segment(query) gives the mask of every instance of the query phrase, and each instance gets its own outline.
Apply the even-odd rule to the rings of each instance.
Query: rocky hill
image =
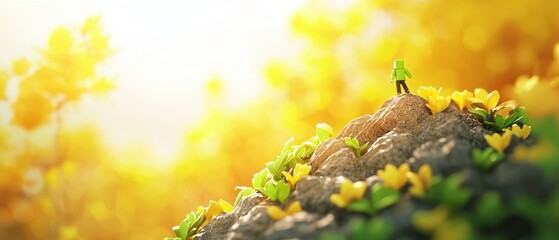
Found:
[[[310,173],[299,180],[283,203],[273,201],[258,191],[242,198],[233,211],[216,216],[194,235],[194,239],[425,239],[513,239],[531,237],[555,237],[556,232],[545,227],[557,219],[559,212],[553,193],[558,184],[544,175],[541,168],[533,164],[515,160],[511,151],[518,145],[532,145],[535,141],[533,137],[522,140],[513,136],[509,147],[503,153],[504,159],[485,168],[475,164],[473,150],[489,148],[484,136],[493,134],[494,130],[483,124],[471,114],[452,103],[442,112],[434,114],[425,106],[427,100],[412,94],[402,94],[389,99],[375,114],[362,116],[349,122],[336,137],[320,143],[306,162],[312,167]],[[430,175],[421,195],[412,194],[412,189],[418,180],[408,173],[404,173],[410,180],[395,189],[388,188],[387,177],[379,177],[379,170],[389,174],[388,164],[410,167],[408,172]],[[349,181],[356,182],[361,181],[367,186],[364,194],[351,200],[370,199],[365,205],[343,208],[332,202],[332,195],[341,194],[340,186]],[[295,202],[301,205],[301,210],[275,220],[270,215],[270,207],[275,205],[285,210]],[[347,137],[356,138],[360,144],[369,143],[362,151],[358,152],[344,141]],[[554,210],[553,214],[542,213],[544,205]],[[431,172],[420,170],[421,166],[430,166]]]

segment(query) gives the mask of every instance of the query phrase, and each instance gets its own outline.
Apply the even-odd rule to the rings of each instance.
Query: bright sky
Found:
[[[12,60],[22,57],[37,59],[37,47],[44,47],[52,30],[59,25],[79,26],[88,15],[102,14],[106,31],[111,37],[111,43],[119,51],[106,63],[106,72],[117,79],[118,89],[109,95],[109,101],[92,100],[86,103],[69,118],[72,122],[93,121],[100,125],[107,138],[107,142],[117,148],[132,143],[150,145],[160,158],[171,158],[180,146],[186,127],[195,123],[202,113],[204,100],[203,93],[205,81],[211,76],[217,74],[225,79],[230,98],[228,102],[237,105],[254,97],[263,86],[262,69],[268,60],[289,54],[293,42],[289,35],[290,14],[301,5],[300,1],[292,0],[272,1],[252,0],[226,1],[205,1],[0,1],[0,68],[10,68]]]

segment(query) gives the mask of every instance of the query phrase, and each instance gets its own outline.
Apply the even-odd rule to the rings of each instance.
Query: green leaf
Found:
[[[376,211],[380,210],[396,203],[400,200],[400,192],[390,188],[386,187],[380,183],[376,183],[372,188],[372,200]]]
[[[358,212],[365,213],[371,215],[377,212],[375,211],[374,207],[370,204],[372,203],[366,198],[364,198],[359,200],[351,202],[346,208],[349,211],[354,212]]]
[[[492,226],[502,221],[506,216],[506,210],[503,206],[503,203],[499,194],[496,192],[491,191],[484,194],[479,201],[476,206],[475,212],[477,218],[481,223],[486,224]]]
[[[280,203],[282,203],[289,197],[291,190],[291,184],[288,183],[284,180],[282,180],[277,183],[277,197]]]
[[[449,207],[454,209],[458,209],[464,206],[469,200],[473,193],[471,189],[467,188],[461,186],[462,181],[462,176],[456,173],[443,180],[440,176],[436,176],[433,180],[433,183],[430,189],[424,197],[430,202],[443,204]]]
[[[354,151],[357,157],[361,157],[361,155],[362,151],[366,149],[369,143],[368,142],[364,144],[361,146],[358,139],[350,137],[345,137],[343,140],[345,144],[351,147]]]
[[[267,196],[273,201],[278,201],[282,203],[286,200],[290,193],[291,189],[291,185],[284,180],[283,179],[279,181],[277,181],[271,180],[266,183],[262,192],[263,194]]]
[[[475,166],[485,170],[489,170],[491,168],[496,164],[502,161],[505,157],[506,156],[502,153],[498,152],[492,148],[487,148],[483,151],[477,148],[473,150],[473,158],[474,164]]]
[[[368,239],[383,240],[390,239],[395,229],[393,225],[386,221],[378,217],[365,222],[365,221],[361,219],[352,220],[350,223],[351,229],[351,239],[356,240],[370,240]]]
[[[252,187],[257,190],[262,191],[265,185],[268,181],[267,177],[269,173],[268,169],[264,169],[259,172],[253,175],[252,182]]]
[[[470,110],[470,112],[479,121],[483,123],[487,118],[488,113],[487,112],[487,111],[481,108],[477,108]]]
[[[252,194],[256,192],[254,188],[241,186],[237,186],[235,189],[240,191],[237,196],[236,198],[233,206],[235,207],[240,203],[243,198]]]
[[[332,127],[325,123],[320,123],[316,125],[316,135],[320,143],[324,142],[331,138],[332,135],[333,137],[333,132]]]

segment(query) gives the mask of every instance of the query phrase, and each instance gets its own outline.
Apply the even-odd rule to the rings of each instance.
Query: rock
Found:
[[[273,221],[270,217],[267,212],[267,206],[272,205],[270,204],[265,205],[261,204],[256,206],[247,214],[239,218],[233,225],[229,234],[226,239],[238,240],[247,239],[261,239],[263,233],[269,226]]]
[[[479,124],[471,123],[476,130],[472,130],[467,122],[462,120],[461,111],[457,115],[441,113],[425,117],[414,127],[410,129],[404,129],[397,127],[380,138],[376,141],[362,158],[366,163],[369,170],[369,175],[375,174],[377,170],[383,168],[386,164],[391,163],[395,165],[399,165],[405,162],[412,163],[414,169],[418,168],[417,161],[420,156],[423,160],[418,163],[427,161],[422,151],[438,151],[440,155],[454,154],[462,159],[451,160],[451,165],[460,162],[464,164],[471,162],[471,150],[475,146],[474,142],[479,142],[484,141],[481,132],[488,132]],[[458,144],[445,144],[443,138],[452,139],[456,141],[461,140]],[[435,150],[439,146],[441,147],[446,145],[445,149]]]
[[[407,129],[413,128],[415,126],[423,119],[431,114],[429,110],[425,107],[425,100],[413,94],[401,94],[390,99],[382,105],[380,109],[373,115],[366,115],[353,120],[341,131],[337,137],[338,139],[342,139],[345,137],[353,137],[359,140],[360,144],[367,142],[372,143],[382,136],[396,127]]]
[[[525,140],[513,139],[507,151],[508,157],[489,170],[482,170],[473,166],[472,153],[474,148],[484,149],[488,146],[483,136],[494,132],[483,127],[473,116],[461,110],[453,103],[443,112],[433,115],[425,105],[425,100],[412,94],[403,94],[391,98],[373,115],[366,115],[355,119],[345,126],[336,139],[331,139],[319,145],[309,161],[312,168],[310,175],[302,178],[297,184],[294,190],[281,207],[285,209],[291,202],[300,201],[303,211],[274,222],[267,213],[267,207],[275,204],[260,194],[254,194],[246,197],[232,213],[220,215],[215,218],[196,235],[196,239],[317,239],[326,231],[333,231],[350,239],[354,228],[349,224],[355,219],[362,218],[366,221],[375,218],[381,218],[394,227],[393,239],[422,239],[426,236],[418,232],[411,222],[413,214],[419,210],[431,210],[438,204],[411,196],[407,191],[409,184],[400,190],[402,197],[398,203],[381,210],[374,216],[352,212],[334,205],[330,200],[331,194],[339,193],[341,184],[346,178],[355,181],[365,181],[368,186],[364,196],[370,196],[372,185],[383,181],[375,174],[388,163],[396,165],[409,162],[412,171],[416,171],[424,164],[430,165],[434,175],[446,176],[457,173],[464,177],[462,187],[473,190],[471,199],[461,211],[476,212],[475,205],[482,195],[490,191],[497,191],[507,204],[515,197],[521,195],[544,199],[558,186],[549,182],[537,165],[512,163],[510,155],[515,145],[532,145],[535,139]],[[356,137],[361,144],[369,141],[369,147],[363,156],[358,158],[350,147],[343,142],[343,137]],[[510,223],[520,226],[529,225],[518,217],[498,226],[506,233]],[[529,230],[518,228],[520,233],[530,232]],[[516,234],[509,234],[510,238],[515,238]]]
[[[454,172],[473,166],[472,153],[473,148],[468,141],[460,139],[441,138],[436,141],[430,141],[422,145],[413,152],[413,158],[409,160],[412,171],[417,171],[419,167],[425,164],[430,165],[434,174],[441,174],[446,176]]]
[[[344,178],[340,177],[333,178],[327,177],[310,176],[300,180],[297,185],[295,190],[290,197],[290,201],[299,201],[304,209],[307,211],[319,213],[326,213],[337,207],[334,204],[330,202],[330,195],[339,192],[339,187]]]
[[[262,195],[257,193],[258,194],[252,194],[242,199],[238,206],[237,206],[233,212],[217,216],[206,226],[196,235],[195,239],[207,240],[212,239],[225,239],[229,233],[231,229],[231,227],[240,217],[245,215],[251,211],[253,207],[262,202],[266,198]]]
[[[338,139],[333,138],[326,141],[319,145],[316,149],[309,162],[312,167],[312,173],[316,172],[326,159],[335,153],[344,148],[349,148],[344,142]]]
[[[364,180],[367,176],[367,171],[364,162],[357,158],[353,151],[348,148],[343,148],[328,157],[316,172],[316,175],[330,177],[345,176],[353,181]]]

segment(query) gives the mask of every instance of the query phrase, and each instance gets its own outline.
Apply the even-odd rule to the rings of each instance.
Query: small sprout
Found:
[[[191,211],[179,225],[172,228],[175,233],[177,237],[181,238],[182,240],[191,239],[199,231],[203,224],[206,210],[206,208],[198,207],[197,211]]]
[[[433,178],[433,183],[429,191],[425,194],[424,199],[434,203],[442,204],[454,209],[458,209],[465,205],[469,200],[473,193],[471,189],[467,188],[461,186],[463,179],[461,175],[458,174],[454,174],[444,179],[439,176]]]
[[[353,149],[355,153],[358,158],[361,157],[362,152],[368,148],[369,142],[367,142],[361,146],[358,139],[349,137],[346,137],[343,139],[345,144],[349,146]]]
[[[267,207],[267,211],[270,217],[275,221],[285,217],[302,211],[302,209],[299,201],[294,201],[296,202],[291,203],[285,211],[279,207],[277,206],[271,206]]]
[[[521,139],[525,139],[530,135],[531,131],[531,126],[527,125],[526,124],[521,127],[516,124],[515,124],[511,126],[511,130],[513,134],[517,137]]]
[[[487,170],[488,170],[493,166],[501,161],[506,157],[503,153],[498,152],[492,148],[486,148],[486,149],[482,151],[483,150],[477,148],[473,150],[473,159],[474,165],[482,169]]]
[[[466,90],[465,90],[461,92],[456,91],[452,94],[451,99],[453,101],[456,103],[460,110],[462,110],[465,108],[463,107],[469,108],[471,103],[472,102],[468,99],[472,97],[473,97],[473,93],[470,92]]]
[[[508,128],[515,124],[524,124],[526,117],[525,111],[521,108],[513,109],[510,113],[507,118],[502,115],[498,114],[494,114],[493,118],[487,118],[487,119],[482,122],[490,126],[496,131],[500,133],[502,133],[504,129]],[[491,115],[488,115],[488,117],[491,117]]]
[[[492,226],[502,221],[506,217],[507,213],[500,196],[497,192],[488,192],[484,194],[476,205],[475,213],[478,221],[484,224]]]
[[[494,149],[500,153],[503,153],[505,149],[509,146],[511,140],[512,134],[511,130],[506,129],[504,133],[502,135],[498,133],[495,133],[491,135],[485,135],[484,137],[488,144]]]
[[[351,230],[351,239],[365,239],[386,240],[390,238],[394,232],[395,228],[393,224],[383,219],[383,218],[378,217],[370,220],[366,221],[360,218],[356,218],[350,222]]]
[[[362,199],[366,189],[366,183],[361,181],[354,183],[350,180],[345,179],[341,184],[339,194],[332,194],[330,197],[330,201],[340,208],[343,208],[349,205],[352,201]]]
[[[252,187],[257,190],[260,191],[262,191],[263,190],[265,185],[268,181],[268,177],[269,173],[268,169],[265,168],[259,172],[253,175],[252,182]]]
[[[421,86],[417,91],[419,96],[424,99],[427,100],[432,96],[439,96],[439,92],[441,91],[441,88],[437,89],[433,87],[429,87]]]
[[[432,183],[432,171],[430,166],[428,165],[423,165],[419,168],[418,173],[409,172],[408,171],[407,176],[411,185],[409,191],[413,196],[420,197],[424,196],[428,189],[431,187]]]
[[[316,135],[320,143],[324,142],[333,137],[333,132],[332,127],[325,123],[320,123],[316,125]]]
[[[372,188],[369,198],[363,198],[359,200],[355,201],[348,205],[346,209],[350,211],[366,213],[372,215],[383,209],[392,205],[396,203],[400,200],[401,196],[399,191],[393,189],[385,186],[377,182]]]
[[[407,177],[407,173],[410,172],[410,168],[408,164],[404,163],[397,168],[392,164],[387,164],[384,170],[378,170],[377,175],[384,181],[384,185],[397,191],[406,184],[408,179]]]
[[[249,187],[238,186],[234,189],[236,190],[240,190],[236,198],[233,206],[236,208],[243,198],[252,194],[256,192],[257,191],[253,188]]]
[[[283,179],[279,181],[277,181],[271,180],[266,183],[263,190],[261,192],[265,195],[269,197],[272,201],[278,201],[282,203],[289,197],[291,190],[291,185],[284,180]]]
[[[450,215],[450,209],[443,205],[439,205],[430,211],[416,211],[412,216],[412,222],[415,227],[422,232],[428,234],[432,233],[448,219]]]
[[[432,114],[435,114],[443,111],[448,107],[450,103],[450,99],[449,97],[437,96],[430,96],[427,101],[426,106],[431,110]]]
[[[492,109],[496,107],[500,98],[500,96],[499,92],[495,90],[490,93],[489,93],[484,89],[478,88],[474,90],[474,97],[470,97],[469,99],[472,103],[474,105],[477,107],[484,109],[487,111],[492,111]]]
[[[306,176],[310,173],[312,167],[310,165],[297,163],[297,164],[293,170],[293,175],[285,171],[283,173],[287,181],[291,184],[292,188],[295,188],[296,183],[302,178]]]

